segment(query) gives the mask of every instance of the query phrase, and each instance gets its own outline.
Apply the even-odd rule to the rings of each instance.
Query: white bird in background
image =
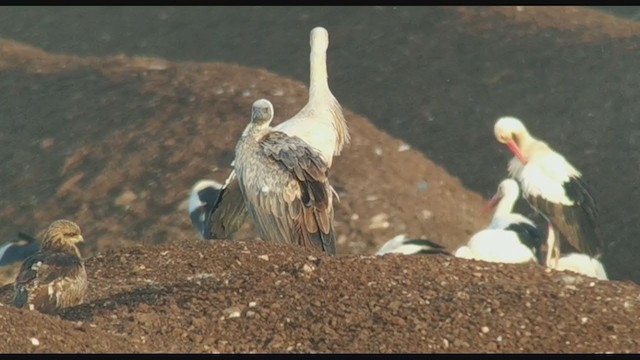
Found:
[[[21,240],[15,241],[8,241],[0,247],[0,267],[14,264],[22,261],[27,257],[39,250],[40,246],[38,240],[32,236],[21,232],[19,232],[17,237]]]
[[[246,206],[262,239],[271,242],[296,244],[326,252],[333,255],[336,251],[334,225],[333,197],[335,192],[329,183],[326,165],[320,153],[299,138],[274,129],[269,126],[274,114],[273,106],[267,99],[261,99],[254,102],[251,114],[251,121],[244,131],[236,146],[235,157],[235,168],[240,189]]]
[[[563,270],[567,270],[602,280],[608,280],[607,274],[603,265],[600,261],[585,254],[577,253],[570,253],[562,256],[555,262],[551,262],[550,259],[551,254],[549,251],[546,262],[548,267],[559,271]],[[554,234],[552,231],[549,235],[549,243],[555,243]]]
[[[318,150],[327,167],[331,167],[333,156],[339,156],[344,146],[350,141],[350,136],[341,106],[330,90],[328,80],[326,57],[329,41],[327,29],[320,27],[316,27],[310,31],[310,77],[308,102],[296,115],[274,127],[274,131],[279,131],[291,136],[297,136],[310,146]],[[229,238],[242,224],[246,215],[246,209],[237,184],[235,169],[228,178],[220,194],[218,200],[210,210],[205,219],[205,232],[211,228],[211,233],[203,233],[204,239],[217,238]]]
[[[501,143],[506,144],[515,156],[509,163],[508,169],[510,176],[518,180],[522,188],[523,196],[536,211],[546,218],[551,228],[559,232],[563,245],[596,258],[600,256],[604,246],[596,233],[596,220],[598,213],[596,203],[582,179],[581,173],[568,162],[564,157],[553,150],[544,142],[533,137],[521,121],[513,117],[502,117],[495,122],[494,131],[496,139]],[[562,252],[568,252],[561,248],[561,242],[549,242],[550,247],[549,251],[553,251],[556,262]]]
[[[576,253],[573,253],[560,257],[557,264],[553,269],[558,270],[568,270],[601,280],[608,280],[608,277],[604,267],[601,262],[585,254]]]
[[[218,182],[213,180],[204,179],[196,182],[192,188],[190,193],[188,205],[188,211],[192,224],[196,229],[200,237],[204,238],[205,220],[206,214],[210,212],[216,204],[224,186]],[[246,213],[244,211],[239,214],[236,214],[233,218],[240,222],[239,227],[244,221]],[[224,231],[216,229],[219,232]],[[221,224],[213,224],[217,226]]]
[[[0,246],[0,287],[15,280],[21,264],[26,258],[37,252],[40,248],[39,241],[32,236],[21,232],[18,232],[18,239],[6,242]]]
[[[411,239],[405,234],[400,234],[389,240],[375,253],[379,256],[386,254],[392,253],[408,255],[451,255],[446,249],[446,248],[441,245],[426,239]]]
[[[519,188],[517,182],[511,179],[505,179],[499,185],[496,193],[488,203],[487,208],[496,208],[490,225],[472,236],[466,245],[459,248],[455,251],[454,255],[461,258],[481,260],[492,262],[511,263],[520,263],[531,262],[542,263],[542,244],[546,235],[540,231],[532,221],[525,217],[512,211],[514,205],[519,196]]]

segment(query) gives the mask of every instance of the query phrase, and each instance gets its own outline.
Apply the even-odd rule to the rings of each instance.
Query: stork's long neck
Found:
[[[529,150],[531,146],[532,145],[539,141],[534,137],[527,131],[526,131],[518,133],[517,136],[517,144],[520,150],[523,154],[525,157],[529,157],[531,155]]]
[[[495,219],[497,218],[506,216],[512,213],[513,207],[517,198],[518,194],[508,193],[503,195],[496,207],[493,218]]]
[[[318,50],[312,50],[310,54],[310,75],[309,98],[309,104],[326,104],[329,98],[333,97],[328,86],[328,80],[326,60],[326,51]]]

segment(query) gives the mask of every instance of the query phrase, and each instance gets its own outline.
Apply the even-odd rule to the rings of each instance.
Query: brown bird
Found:
[[[236,146],[235,155],[235,169],[244,202],[256,226],[261,238],[265,241],[296,244],[321,250],[330,254],[335,254],[335,240],[333,224],[333,196],[335,192],[329,183],[327,172],[328,168],[321,154],[297,136],[290,136],[269,126],[273,116],[273,106],[267,99],[260,99],[253,103],[251,121],[244,131]]]
[[[327,30],[322,27],[316,27],[310,31],[310,72],[309,95],[307,104],[292,117],[274,127],[274,130],[297,137],[318,151],[327,167],[331,168],[333,156],[339,156],[343,148],[351,139],[341,105],[329,89],[326,59],[329,42],[329,36]],[[236,178],[236,169],[229,176],[220,192],[216,203],[207,207],[207,214],[204,221],[204,229],[203,238],[208,239],[226,239],[239,229],[245,219],[246,209],[241,197]]]
[[[15,282],[14,306],[21,308],[27,307],[46,313],[50,313],[58,309],[77,305],[82,303],[87,286],[87,276],[81,256],[76,244],[83,241],[80,229],[76,223],[66,220],[57,220],[52,223],[46,232],[42,241],[41,249],[29,257],[23,262]]]

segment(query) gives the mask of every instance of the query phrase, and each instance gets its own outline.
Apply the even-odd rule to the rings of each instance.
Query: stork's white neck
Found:
[[[329,92],[327,69],[326,62],[326,50],[312,49],[310,56],[310,75],[309,98],[309,103],[312,103],[326,101],[327,95]]]
[[[518,197],[518,193],[514,193],[510,192],[510,193],[503,194],[503,196],[500,200],[496,207],[494,214],[494,218],[508,215],[512,213],[513,207]]]

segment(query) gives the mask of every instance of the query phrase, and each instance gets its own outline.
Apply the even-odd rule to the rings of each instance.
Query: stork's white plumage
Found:
[[[555,246],[556,239],[553,231],[550,231],[547,239],[549,252],[546,257],[546,263],[547,267],[557,270],[568,270],[602,280],[609,280],[603,265],[600,261],[585,254],[575,253],[570,253],[560,257],[560,252],[552,260],[552,255],[550,250]]]
[[[511,179],[505,179],[500,184],[496,193],[487,206],[496,208],[491,222],[487,228],[473,235],[465,246],[460,247],[454,254],[456,257],[494,262],[509,263],[542,262],[541,246],[545,236],[535,225],[531,220],[520,214],[511,212],[515,203],[519,196],[518,183]]]
[[[515,156],[509,163],[508,169],[510,176],[518,180],[522,188],[523,196],[536,211],[545,217],[553,227],[570,246],[579,251],[595,257],[599,256],[603,249],[603,245],[596,233],[596,220],[598,213],[595,201],[586,186],[579,171],[574,167],[561,155],[553,150],[544,142],[532,136],[521,121],[513,117],[502,117],[495,122],[494,133],[496,138],[499,142],[508,146]],[[560,253],[560,242],[558,241],[555,249],[556,253]]]
[[[316,149],[321,153],[327,165],[331,168],[333,156],[340,155],[342,148],[349,142],[350,137],[341,106],[330,90],[328,83],[328,75],[326,61],[326,54],[329,42],[328,33],[324,27],[315,27],[310,33],[310,74],[309,97],[307,104],[294,116],[274,127],[275,131],[281,131],[291,136],[297,136]]]
[[[217,181],[204,179],[196,182],[192,188],[190,193],[188,205],[188,213],[191,220],[192,224],[196,229],[198,233],[202,238],[206,238],[204,231],[204,223],[206,215],[215,204],[223,185],[217,182]]]
[[[326,61],[326,55],[329,43],[328,31],[322,27],[316,27],[310,31],[310,77],[308,102],[296,115],[274,127],[273,130],[282,132],[290,136],[297,136],[313,148],[318,150],[327,166],[331,168],[333,157],[341,153],[342,149],[351,139],[341,106],[332,93],[328,85],[328,75]],[[245,205],[241,200],[240,191],[238,187],[235,171],[232,171],[223,189],[224,198],[220,198],[208,215],[204,225],[208,229],[212,228],[211,237],[216,238],[227,238],[239,228],[247,214]]]
[[[595,278],[601,280],[609,280],[604,267],[601,262],[585,254],[576,253],[573,253],[560,257],[560,258],[555,266],[548,266],[556,270],[567,270]]]
[[[451,255],[443,246],[429,240],[423,239],[411,239],[405,234],[400,234],[386,242],[375,254],[379,256],[386,254],[392,253],[408,255],[435,255],[439,254],[444,255]]]

